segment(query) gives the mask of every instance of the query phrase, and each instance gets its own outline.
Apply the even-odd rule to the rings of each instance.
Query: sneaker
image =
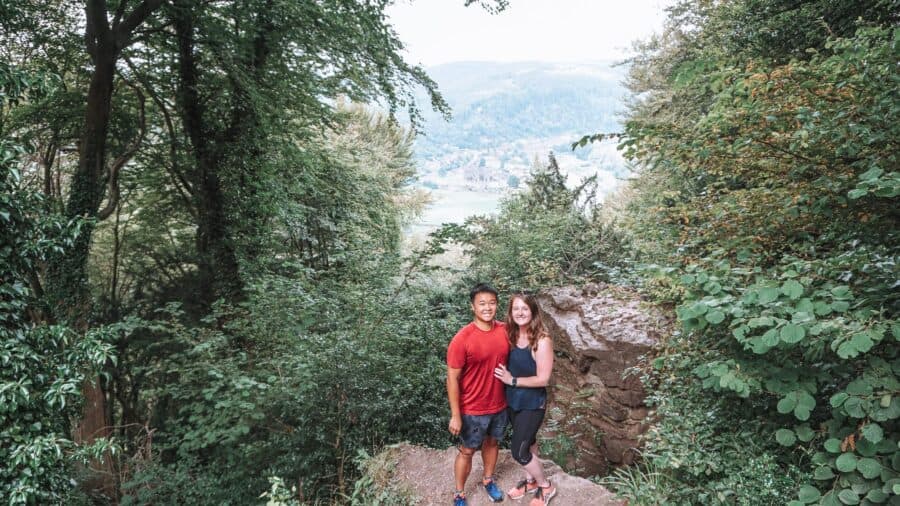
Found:
[[[507,494],[511,499],[516,500],[523,498],[526,495],[535,493],[538,488],[536,481],[533,479],[530,480],[524,479],[519,481],[516,486],[508,491]]]
[[[550,501],[556,494],[557,490],[555,486],[554,487],[551,482],[547,487],[538,487],[534,498],[530,501],[530,506],[545,506],[550,503]]]
[[[454,496],[454,506],[467,506],[467,502],[466,498],[464,494],[456,493]]]
[[[501,502],[503,499],[503,493],[496,484],[492,478],[484,479],[482,483],[485,491],[489,497],[492,502]]]

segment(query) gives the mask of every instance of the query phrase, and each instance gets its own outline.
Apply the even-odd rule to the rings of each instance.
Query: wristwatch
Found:
[[[511,384],[512,387],[516,387],[517,385],[517,377],[512,377]]]

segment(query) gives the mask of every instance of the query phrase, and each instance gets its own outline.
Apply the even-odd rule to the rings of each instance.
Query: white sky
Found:
[[[400,0],[387,10],[391,22],[407,48],[410,62],[430,66],[457,61],[518,61],[589,62],[622,58],[629,53],[632,40],[645,38],[655,31],[659,31],[665,18],[664,7],[673,4],[671,0],[511,0],[507,11],[492,15],[477,5],[463,7],[464,0]]]

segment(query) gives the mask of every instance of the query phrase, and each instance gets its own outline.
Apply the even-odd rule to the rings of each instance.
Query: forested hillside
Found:
[[[671,10],[666,32],[644,45],[631,70],[629,87],[642,98],[630,110],[621,144],[626,157],[641,167],[621,219],[641,267],[640,281],[648,295],[674,304],[683,330],[672,337],[647,374],[656,385],[655,404],[660,420],[645,443],[645,466],[620,473],[616,482],[635,504],[691,503],[760,504],[897,504],[900,499],[900,349],[898,241],[900,237],[900,144],[900,71],[900,4],[894,1],[798,2],[748,0],[735,2],[680,2]]]
[[[403,45],[385,23],[381,2],[213,2],[143,0],[115,2],[5,2],[0,9],[0,128],[2,143],[0,339],[0,502],[11,504],[253,504],[275,475],[287,478],[304,501],[337,500],[351,491],[359,452],[399,438],[423,443],[444,441],[441,380],[443,341],[460,323],[442,296],[401,289],[400,233],[422,200],[409,185],[415,175],[410,134],[393,118],[350,103],[380,102],[419,125],[420,107],[447,110],[430,77],[398,56]],[[412,101],[424,88],[428,102]]]
[[[677,315],[679,328],[640,369],[656,416],[637,465],[598,478],[634,504],[897,504],[900,499],[900,332],[898,290],[900,87],[900,5],[896,0],[679,2],[672,8],[665,32],[639,46],[626,82],[634,97],[616,142],[637,171],[630,184],[600,205],[596,178],[573,187],[554,156],[542,161],[521,190],[503,201],[498,214],[440,227],[422,248],[403,256],[402,229],[421,209],[411,131],[375,103],[421,127],[421,108],[447,109],[432,77],[401,59],[402,44],[385,21],[382,2],[256,0],[239,3],[156,0],[62,2],[34,0],[0,5],[0,464],[0,501],[6,504],[406,504],[365,471],[371,454],[396,441],[447,448],[444,350],[449,339],[468,318],[466,288],[477,280],[494,283],[502,292],[599,281],[633,286]],[[452,246],[465,255],[448,269],[433,261]],[[610,133],[608,124],[585,126],[586,142]],[[467,2],[501,10],[506,2]]]
[[[431,202],[412,230],[413,236],[432,231],[443,222],[462,221],[469,215],[496,213],[503,195],[519,190],[529,178],[532,170],[545,164],[548,153],[553,152],[572,187],[588,177],[597,176],[600,196],[612,192],[629,173],[614,141],[586,145],[574,151],[569,148],[572,140],[595,128],[616,133],[622,129],[621,116],[626,107],[625,68],[612,62],[586,63],[582,64],[534,62],[503,63],[493,62],[462,62],[440,65],[426,70],[440,85],[441,92],[452,109],[452,117],[448,120],[435,111],[424,111],[424,133],[414,140],[414,151],[418,167],[418,186],[431,192]]]
[[[620,126],[616,114],[624,110],[626,92],[622,82],[626,70],[609,62],[589,64],[507,63],[469,62],[446,64],[429,68],[429,75],[441,85],[441,91],[453,109],[452,121],[448,122],[435,113],[425,113],[426,133],[419,143],[423,155],[433,154],[443,144],[464,148],[490,147],[497,144],[529,138],[551,137],[563,134],[571,134],[593,128],[613,130]]]

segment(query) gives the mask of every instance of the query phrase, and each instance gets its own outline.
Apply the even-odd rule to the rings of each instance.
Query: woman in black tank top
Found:
[[[507,385],[506,394],[513,431],[511,450],[514,459],[523,466],[526,477],[507,493],[511,499],[519,499],[528,494],[535,494],[529,506],[545,506],[555,496],[557,489],[546,478],[538,454],[536,435],[545,415],[547,396],[546,390],[552,370],[554,357],[552,340],[543,327],[540,310],[533,296],[519,293],[511,295],[506,320],[507,330],[511,345],[507,368],[500,364],[495,370],[495,376]]]

